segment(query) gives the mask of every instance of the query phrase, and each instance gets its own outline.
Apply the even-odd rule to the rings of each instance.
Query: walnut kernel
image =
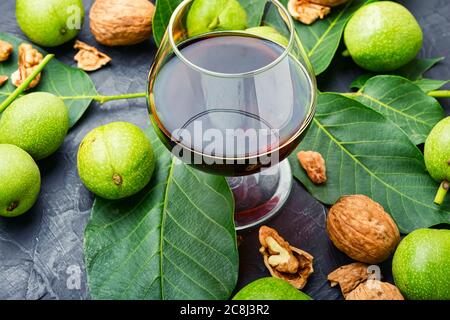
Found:
[[[308,25],[314,23],[318,18],[322,19],[331,12],[330,7],[322,5],[305,0],[289,0],[288,6],[288,10],[292,17],[297,20],[303,23]]]
[[[311,181],[315,184],[321,184],[327,181],[325,160],[320,153],[313,151],[300,151],[297,155],[297,157],[302,167],[303,167]]]
[[[87,71],[93,71],[97,70],[108,63],[112,60],[110,57],[103,53],[98,51],[95,47],[89,45],[81,41],[77,40],[75,43],[74,48],[79,50],[77,54],[75,55],[74,60],[78,62],[78,68]]]
[[[9,43],[5,41],[1,40],[0,41],[0,62],[2,62],[8,60],[9,57],[13,51],[13,46]]]
[[[43,58],[42,54],[31,45],[26,43],[22,43],[19,47],[18,54],[18,70],[14,72],[11,76],[12,83],[17,87],[21,85],[34,71],[39,65]],[[33,80],[25,90],[36,87],[39,83],[41,78],[41,73],[39,73]]]

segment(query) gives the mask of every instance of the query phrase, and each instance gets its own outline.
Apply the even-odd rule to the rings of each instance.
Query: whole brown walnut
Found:
[[[330,238],[336,247],[350,257],[358,261],[371,264],[377,264],[387,259],[394,251],[400,240],[400,236],[399,231],[395,223],[390,216],[386,213],[381,205],[364,195],[352,195],[341,197],[330,209],[327,219],[327,231]]]
[[[155,9],[154,5],[149,0],[96,0],[90,11],[90,28],[93,35],[99,43],[109,46],[119,46],[136,44],[151,38],[152,30],[152,22]]]

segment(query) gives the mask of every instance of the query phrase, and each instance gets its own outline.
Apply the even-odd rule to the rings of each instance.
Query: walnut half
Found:
[[[13,51],[13,46],[9,43],[5,41],[1,40],[0,41],[0,62],[2,62],[8,60],[9,57]]]
[[[280,236],[276,230],[266,226],[262,226],[259,231],[259,240],[262,246],[259,251],[263,255],[264,263],[273,277],[280,278],[285,280],[298,289],[302,289],[306,285],[309,275],[313,273],[313,256],[306,252],[297,248],[291,246]]]
[[[19,56],[18,63],[18,70],[11,75],[11,79],[13,84],[18,87],[28,78],[39,65],[43,58],[42,54],[38,51],[32,47],[32,45],[25,43],[20,44],[18,52]],[[26,89],[34,88],[38,85],[41,77],[41,73],[39,73],[33,80]]]

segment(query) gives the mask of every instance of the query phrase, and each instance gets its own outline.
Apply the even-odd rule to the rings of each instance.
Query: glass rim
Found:
[[[192,62],[182,54],[174,40],[173,31],[173,26],[181,10],[195,0],[183,0],[176,8],[172,14],[169,23],[167,30],[170,45],[173,51],[181,61],[190,67],[202,73],[212,76],[226,78],[249,77],[259,74],[271,69],[280,63],[289,53],[293,45],[295,34],[295,27],[292,18],[286,8],[277,0],[267,0],[275,5],[278,9],[282,11],[286,17],[287,21],[285,21],[288,27],[290,33],[288,45],[286,47],[279,45],[283,48],[283,52],[274,60],[268,64],[260,68],[242,73],[224,73],[212,71],[201,67]],[[238,34],[244,31],[240,30],[231,30],[229,31]],[[217,32],[209,32],[208,35],[216,33]]]

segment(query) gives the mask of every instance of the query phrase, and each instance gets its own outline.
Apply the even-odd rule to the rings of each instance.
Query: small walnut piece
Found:
[[[352,291],[346,296],[346,300],[404,300],[404,298],[397,287],[387,282],[382,282],[378,280],[369,280],[360,284]]]
[[[4,85],[7,81],[8,80],[8,76],[2,75],[0,75],[0,87]]]
[[[307,25],[311,24],[317,20],[318,18],[323,19],[331,11],[330,7],[318,4],[305,0],[289,0],[288,6],[288,10],[292,17],[297,20]]]
[[[390,216],[386,213],[381,205],[364,195],[353,195],[341,197],[330,209],[327,219],[327,231],[330,238],[336,247],[350,257],[358,261],[373,264],[379,263],[387,259],[394,251],[400,240],[400,236],[399,231],[395,223]]]
[[[291,246],[279,235],[277,231],[266,226],[262,226],[259,231],[259,240],[262,246],[259,250],[263,256],[265,264],[272,276],[286,280],[292,285],[298,289],[302,289],[305,285],[310,274],[313,273],[313,265],[312,267],[313,258],[309,253]]]
[[[12,83],[17,87],[21,85],[33,72],[39,65],[43,58],[42,54],[38,51],[32,47],[32,45],[26,43],[22,43],[19,47],[18,52],[18,70],[14,72],[11,76]],[[39,73],[33,80],[25,90],[36,87],[38,85],[41,78],[41,73]]]
[[[92,33],[98,42],[105,45],[112,46],[133,45],[144,41],[150,39],[152,32],[152,22],[155,10],[155,6],[148,0],[96,0],[90,11],[90,28]]]
[[[2,62],[8,60],[9,57],[13,51],[13,46],[9,43],[5,41],[1,40],[0,41],[0,62]]]
[[[367,280],[369,276],[368,265],[361,263],[358,262],[343,266],[335,270],[329,274],[327,278],[331,283],[331,287],[338,285],[340,286],[342,294],[345,297],[359,285]]]
[[[112,60],[110,57],[103,53],[98,51],[96,48],[78,40],[75,43],[74,48],[79,50],[77,54],[75,55],[74,60],[78,62],[78,68],[87,71],[93,71],[97,70],[108,63]]]
[[[311,181],[315,184],[321,184],[327,181],[326,173],[326,168],[325,161],[321,154],[317,152],[313,151],[301,151],[296,155],[301,165],[306,172]]]

